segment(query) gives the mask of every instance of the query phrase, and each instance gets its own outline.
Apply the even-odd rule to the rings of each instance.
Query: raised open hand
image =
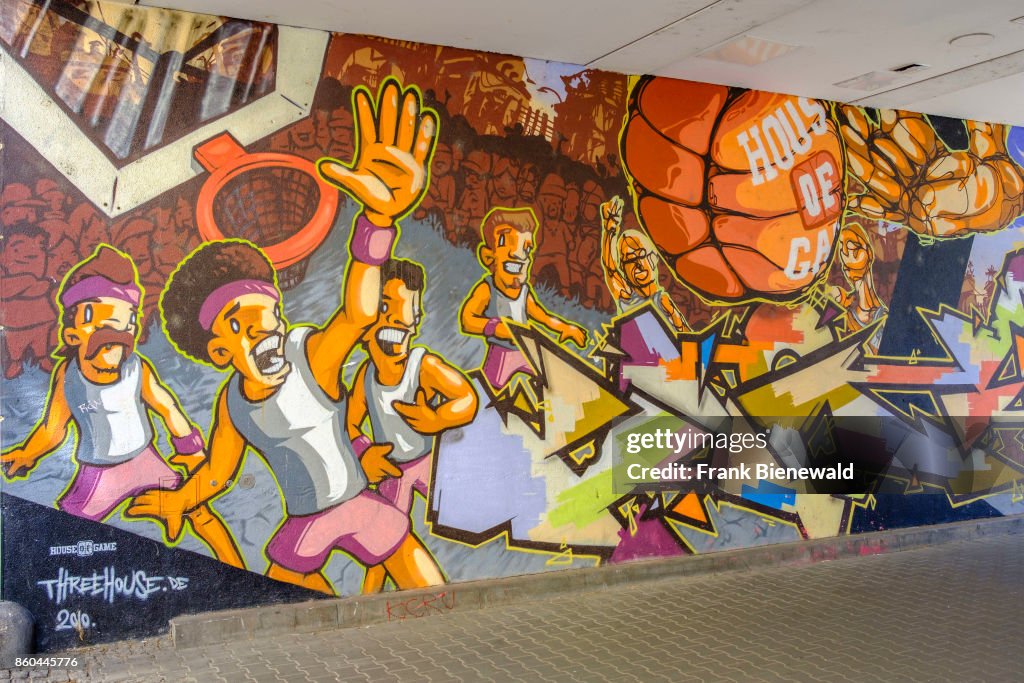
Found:
[[[369,90],[364,87],[357,88],[353,96],[357,147],[351,164],[332,158],[319,159],[317,166],[322,177],[351,195],[363,204],[366,216],[375,224],[385,227],[410,211],[423,195],[429,180],[428,172],[437,132],[437,116],[432,110],[423,107],[419,91],[414,88],[403,89],[395,79],[387,79],[381,88],[375,112]]]
[[[860,107],[836,105],[841,133],[846,145],[850,170],[866,187],[866,193],[850,196],[848,208],[864,216],[899,223],[922,235],[940,238],[1003,229],[1024,211],[1024,181],[1020,168],[1012,159],[1006,149],[1007,126],[970,121],[966,122],[969,142],[966,150],[948,150],[922,114],[891,110],[880,110],[880,120],[875,124]]]

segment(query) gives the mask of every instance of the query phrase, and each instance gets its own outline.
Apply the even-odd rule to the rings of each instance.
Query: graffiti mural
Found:
[[[434,598],[390,601],[387,614],[401,620],[455,606],[450,583],[1024,512],[1024,129],[657,77],[622,75],[516,57],[98,2],[15,0],[0,10],[0,48],[25,99],[8,97],[3,121],[2,276],[3,597],[31,607],[42,650],[160,632],[178,614],[281,601],[434,586]]]

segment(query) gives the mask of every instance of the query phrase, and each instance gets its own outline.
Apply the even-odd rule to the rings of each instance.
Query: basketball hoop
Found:
[[[193,153],[195,158],[211,175],[201,188],[197,204],[197,224],[201,237],[206,241],[234,238],[247,239],[261,247],[277,270],[281,290],[291,289],[302,281],[308,263],[307,259],[325,239],[334,222],[339,204],[338,190],[319,178],[313,163],[296,155],[276,153],[249,153],[227,132],[197,146]]]

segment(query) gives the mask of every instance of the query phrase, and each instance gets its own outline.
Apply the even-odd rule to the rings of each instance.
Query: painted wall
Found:
[[[1024,263],[1024,132],[1015,129],[667,79],[631,77],[536,60],[102,3],[3,3],[2,298],[3,596],[33,610],[41,650],[156,633],[176,614],[374,590],[433,585],[1024,512],[1021,439]],[[628,467],[828,466],[854,461],[857,481],[764,477],[643,483],[629,479]],[[726,444],[685,443],[685,434],[726,435]],[[728,435],[764,436],[730,450]]]

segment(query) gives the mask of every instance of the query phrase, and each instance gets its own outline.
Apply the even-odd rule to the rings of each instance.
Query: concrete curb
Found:
[[[860,534],[717,552],[708,554],[590,568],[556,571],[507,578],[464,582],[428,589],[332,599],[179,616],[169,622],[174,646],[180,649],[282,634],[366,626],[463,610],[502,605],[637,582],[775,566],[798,565],[836,559],[901,551],[988,536],[1024,533],[1024,515]]]

